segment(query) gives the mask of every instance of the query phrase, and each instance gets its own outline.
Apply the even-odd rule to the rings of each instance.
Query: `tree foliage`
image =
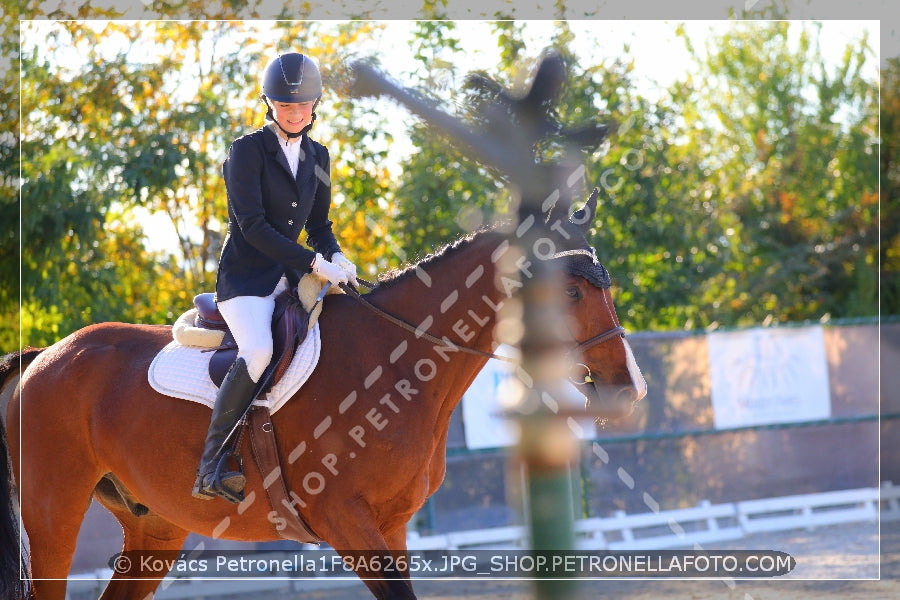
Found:
[[[494,220],[507,204],[507,198],[498,182],[480,165],[469,159],[449,141],[420,121],[415,121],[409,129],[409,137],[416,150],[403,166],[403,172],[395,191],[394,236],[411,257],[421,257],[436,247]],[[462,75],[455,67],[453,56],[462,51],[455,24],[445,21],[423,21],[416,25],[413,51],[419,66],[414,77],[419,89],[431,91],[433,100],[453,109],[458,118],[465,119],[465,101],[460,79]]]
[[[23,338],[32,344],[44,344],[89,323],[105,320],[168,322],[189,304],[193,294],[213,288],[216,263],[225,231],[225,192],[220,170],[229,143],[238,136],[262,124],[257,75],[275,50],[249,26],[200,21],[147,23],[66,21],[54,24],[33,21],[29,26],[48,31],[45,44],[33,46],[23,56],[23,104],[21,237],[22,242]],[[326,75],[339,58],[338,50],[370,27],[363,23],[341,26],[334,36],[320,35],[317,27],[286,26],[283,37],[303,46],[316,46],[326,59],[319,62]],[[152,231],[143,231],[147,213],[166,214],[178,244],[168,251],[153,250]],[[363,141],[355,152],[338,153],[334,168],[349,181],[361,178],[345,165],[371,163]],[[332,136],[336,130],[322,127],[322,134]],[[326,100],[320,113],[330,111]],[[337,110],[351,110],[346,102]]]
[[[779,321],[818,318],[826,314],[845,317],[875,314],[877,304],[878,102],[876,85],[862,76],[863,66],[875,57],[865,38],[855,47],[848,46],[833,72],[826,66],[819,47],[823,42],[816,26],[774,21],[764,23],[736,24],[723,38],[707,45],[707,58],[701,63],[703,79],[693,82],[688,101],[698,115],[715,116],[711,123],[692,133],[705,158],[695,164],[708,171],[717,220],[728,225],[725,238],[728,250],[719,286],[735,286],[735,293],[719,306],[718,318],[727,323],[758,323],[770,315]],[[800,28],[796,50],[791,49],[789,28]]]
[[[220,164],[232,139],[262,124],[257,78],[269,56],[289,46],[318,58],[327,87],[313,134],[332,152],[333,219],[343,247],[368,276],[416,258],[470,230],[509,214],[510,195],[502,181],[390,101],[349,99],[337,85],[346,57],[380,34],[376,22],[278,22],[273,30],[243,21],[22,21],[21,138],[7,129],[0,141],[4,177],[0,202],[0,303],[2,348],[47,344],[86,324],[106,320],[166,323],[187,307],[193,294],[211,289],[227,216]],[[590,238],[613,276],[622,323],[632,329],[680,329],[878,314],[878,259],[884,268],[881,312],[900,313],[900,224],[897,169],[898,64],[894,60],[882,74],[881,135],[882,251],[878,255],[878,87],[863,74],[874,55],[865,38],[848,46],[837,66],[826,64],[818,50],[823,41],[815,23],[736,22],[725,33],[711,37],[704,52],[689,45],[695,64],[657,100],[642,94],[627,47],[619,57],[600,58],[580,51],[577,37],[565,22],[556,23],[551,43],[565,57],[570,73],[554,117],[568,127],[602,120],[612,126],[606,143],[584,151],[583,193],[601,186],[601,208]],[[392,63],[382,65],[476,128],[479,124],[477,91],[466,85],[462,24],[438,19],[414,24],[409,42],[412,68],[400,74]],[[511,89],[526,80],[541,51],[527,40],[527,23],[499,21],[490,25],[499,62],[484,74]],[[163,215],[177,244],[163,251],[147,216]],[[0,105],[18,115],[8,76]],[[541,159],[553,159],[554,146],[539,147]]]
[[[881,313],[886,314],[897,314],[900,310],[900,58],[891,58],[882,71],[881,88],[881,232]]]

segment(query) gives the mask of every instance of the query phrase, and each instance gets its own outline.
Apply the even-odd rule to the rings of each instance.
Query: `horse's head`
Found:
[[[560,234],[558,239],[562,249],[554,254],[552,259],[564,274],[563,301],[566,308],[565,321],[576,345],[570,352],[571,363],[570,378],[587,400],[592,412],[602,419],[615,419],[631,414],[635,404],[646,395],[647,387],[618,319],[610,292],[611,281],[607,271],[597,258],[595,251],[587,241],[587,232],[596,212],[598,192],[595,188],[586,204],[571,216],[556,217],[553,210],[548,217],[551,228]]]

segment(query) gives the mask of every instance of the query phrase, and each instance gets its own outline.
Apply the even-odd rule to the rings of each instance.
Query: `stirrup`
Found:
[[[243,463],[240,454],[225,452],[220,458],[213,471],[205,474],[199,475],[192,492],[193,497],[200,499],[211,499],[217,496],[236,504],[244,501],[244,488],[246,481],[243,471]],[[238,471],[224,471],[227,460],[232,457],[237,461]]]

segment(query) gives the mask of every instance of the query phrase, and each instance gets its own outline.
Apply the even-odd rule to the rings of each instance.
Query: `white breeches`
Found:
[[[271,321],[275,306],[275,297],[287,288],[287,279],[282,278],[271,295],[263,297],[253,296],[240,296],[218,303],[217,307],[228,325],[238,347],[238,358],[243,358],[247,365],[248,373],[254,382],[258,382],[272,358],[273,350],[273,343],[271,331]]]

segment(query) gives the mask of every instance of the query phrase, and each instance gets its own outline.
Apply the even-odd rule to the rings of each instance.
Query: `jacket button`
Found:
[[[288,220],[288,224],[291,225],[293,225],[293,220]]]
[[[296,202],[292,202],[292,207],[297,207],[298,203]]]

